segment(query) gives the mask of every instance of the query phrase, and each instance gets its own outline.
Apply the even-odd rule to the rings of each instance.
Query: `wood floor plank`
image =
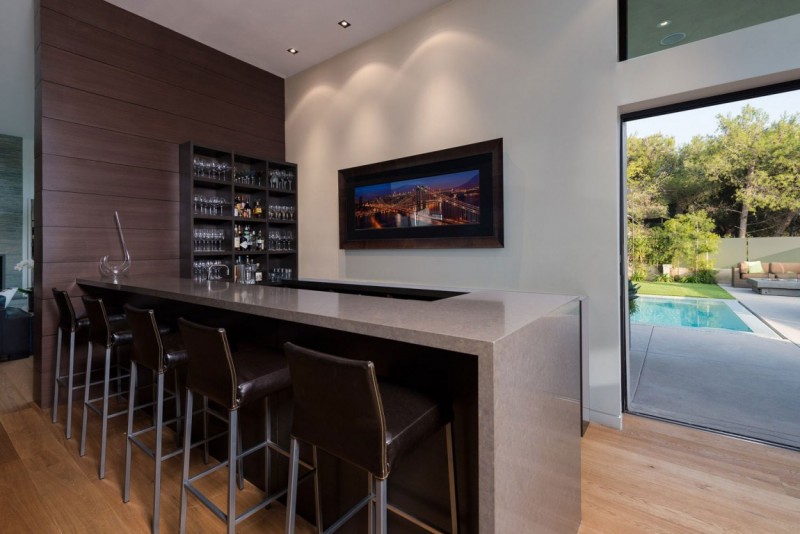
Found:
[[[583,481],[582,489],[583,515],[581,534],[642,532],[687,533],[750,532],[795,533],[800,523],[800,501],[794,491],[800,454],[785,450],[657,421],[629,416],[625,418],[625,429],[620,432],[592,424],[582,443]]]

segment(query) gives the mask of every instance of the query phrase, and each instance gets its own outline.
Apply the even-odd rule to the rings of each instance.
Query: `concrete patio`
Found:
[[[800,447],[800,298],[756,294],[748,289],[739,289],[726,286],[727,290],[743,305],[770,327],[771,331],[761,328],[761,335],[715,329],[671,327],[631,324],[630,383],[629,411],[655,416],[793,447]]]

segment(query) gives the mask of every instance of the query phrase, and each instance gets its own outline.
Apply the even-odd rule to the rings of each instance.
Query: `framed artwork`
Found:
[[[347,249],[428,248],[503,248],[502,139],[487,141],[394,160],[339,170],[340,248]]]

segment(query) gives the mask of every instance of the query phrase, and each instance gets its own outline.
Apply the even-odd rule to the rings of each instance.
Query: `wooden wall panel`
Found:
[[[283,79],[177,33],[166,29],[101,0],[41,0],[42,9],[49,9],[128,39],[149,48],[169,54],[201,68],[207,69],[220,75],[253,86],[270,96],[279,90],[283,99]],[[43,36],[42,41],[47,42],[47,37]]]
[[[43,226],[41,236],[45,244],[42,262],[47,263],[98,261],[103,255],[110,255],[111,260],[121,260],[121,245],[115,228],[85,228]],[[141,261],[155,259],[169,259],[178,257],[179,239],[178,230],[147,230],[125,227],[124,232],[127,245],[131,253],[132,261]]]
[[[177,202],[179,198],[179,176],[177,172],[145,168],[48,154],[44,154],[41,159],[42,168],[40,172],[43,179],[40,189],[52,191],[65,191],[89,194],[96,194],[99,190],[108,195],[120,197],[150,198]]]
[[[137,167],[178,172],[178,144],[137,136],[122,134],[89,126],[42,117],[42,154],[62,155],[76,158],[122,164]]]
[[[77,309],[82,309],[76,278],[99,276],[98,263],[102,255],[121,256],[112,212],[118,210],[133,261],[129,274],[162,273],[176,276],[179,271],[179,202],[178,144],[188,141],[270,159],[284,160],[284,80],[100,0],[40,0],[36,15],[35,220],[35,366],[37,374],[34,390],[36,401],[46,406],[50,402],[57,318],[51,288],[68,289]]]
[[[282,120],[241,108],[207,96],[133,73],[120,68],[95,61],[43,44],[41,48],[42,72],[43,80],[64,86],[111,98],[141,107],[142,111],[152,109],[163,111],[181,118],[187,118],[213,126],[226,128],[234,135],[240,132],[257,138],[272,141],[280,140],[283,136],[269,131],[270,124],[282,124]],[[43,116],[50,116],[45,111]]]
[[[45,263],[41,269],[42,285],[45,289],[42,297],[46,299],[52,299],[51,289],[55,287],[62,290],[67,290],[71,296],[78,296],[83,293],[75,283],[75,278],[90,278],[99,276],[99,261],[103,254],[99,254],[90,261],[81,262]],[[179,269],[179,258],[160,260],[134,260],[129,272],[131,276],[143,274],[176,274]]]
[[[217,147],[240,147],[239,151],[263,151],[266,145],[272,152],[280,145],[275,140],[258,137],[233,129],[236,125],[232,122],[226,127],[217,126],[198,120],[187,118],[176,120],[175,114],[145,107],[56,84],[49,82],[42,82],[43,113],[46,117],[68,122],[93,126],[98,128],[176,143],[181,143],[190,139],[197,140],[203,139],[206,144]],[[202,118],[202,112],[197,112],[197,116]],[[198,111],[203,106],[197,105]]]
[[[158,80],[235,105],[242,108],[273,117],[282,122],[284,115],[283,99],[264,99],[265,88],[259,88],[193,64],[188,64],[179,58],[155,49],[143,47],[130,39],[105,31],[48,9],[41,15],[48,45],[93,60],[118,67],[150,79]]]
[[[114,221],[114,213],[117,212],[124,229],[156,229],[173,230],[177,227],[179,203],[175,201],[165,201],[98,195],[92,195],[55,191],[43,191],[43,202],[52,207],[43,214],[43,226],[92,227],[106,228],[109,221]]]

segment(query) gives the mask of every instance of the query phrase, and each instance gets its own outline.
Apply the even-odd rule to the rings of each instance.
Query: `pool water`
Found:
[[[641,296],[636,301],[639,307],[631,316],[631,322],[660,326],[670,326],[714,328],[746,332],[753,332],[726,303],[710,299],[680,298],[661,298]]]

